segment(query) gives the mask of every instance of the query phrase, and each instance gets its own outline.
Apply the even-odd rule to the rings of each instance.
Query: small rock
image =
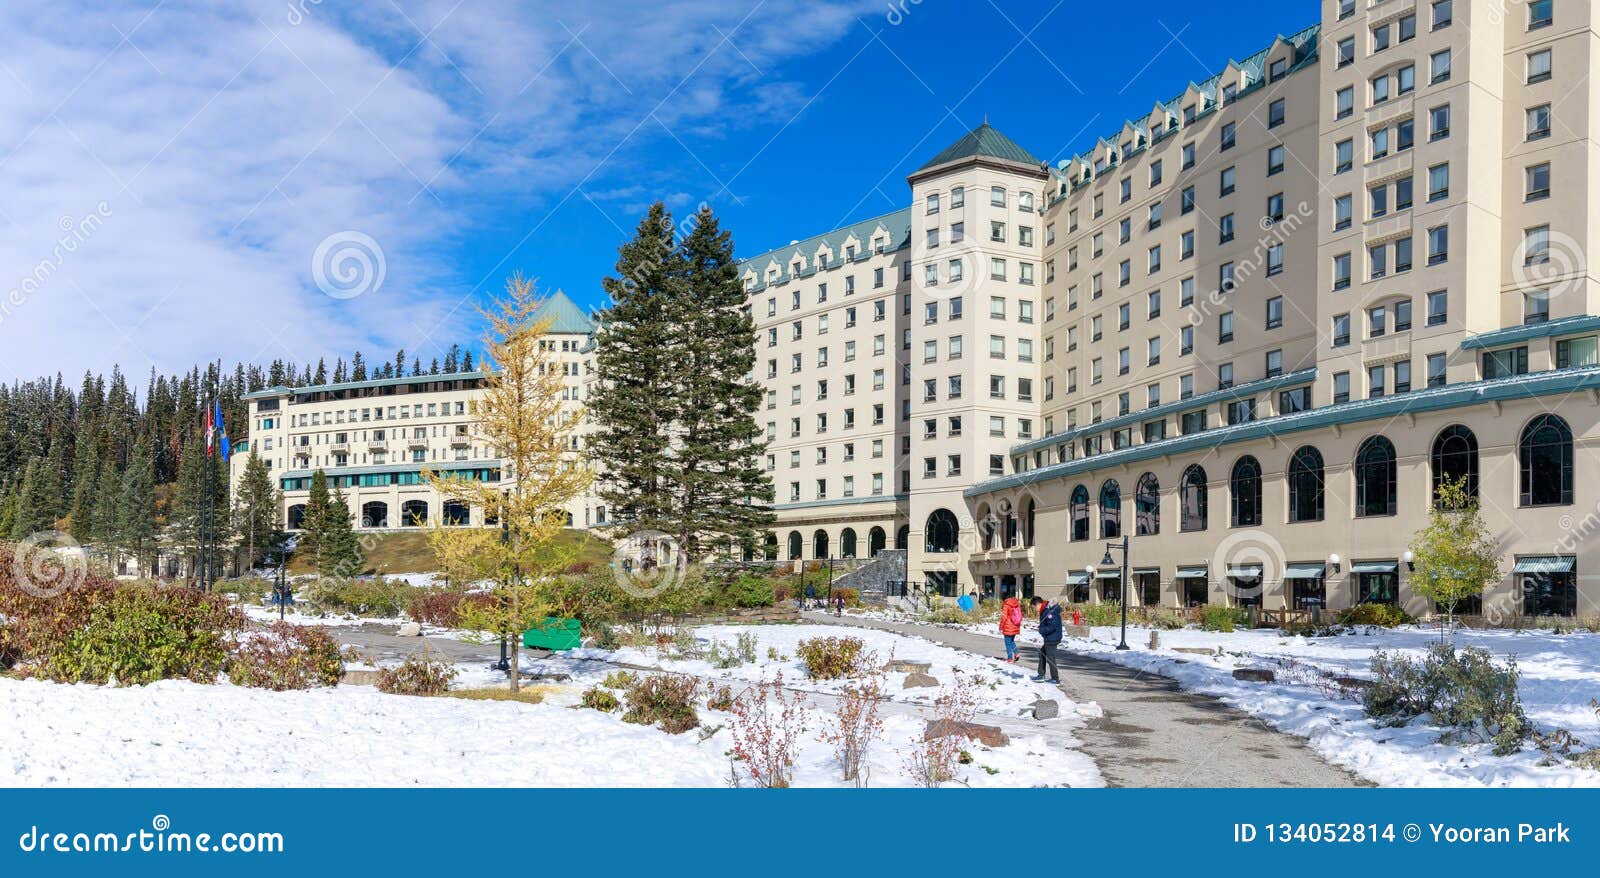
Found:
[[[1034,719],[1039,720],[1051,719],[1059,716],[1059,704],[1055,700],[1045,699],[1041,699],[1034,702],[1032,710]]]
[[[957,723],[946,720],[928,720],[925,730],[924,740],[931,740],[942,737],[957,735],[979,742],[988,747],[1004,747],[1010,740],[999,727],[974,723]]]
[[[407,622],[401,624],[396,631],[396,636],[405,637],[421,636],[421,625],[417,622]]]
[[[933,688],[939,685],[938,680],[929,674],[915,671],[908,674],[903,685],[903,689],[918,688]]]
[[[1256,682],[1275,682],[1275,675],[1272,670],[1263,668],[1238,668],[1233,671],[1233,677],[1238,680]]]
[[[1064,626],[1064,632],[1066,636],[1082,638],[1086,639],[1092,637],[1092,628],[1088,625],[1073,625],[1069,624]]]
[[[1211,648],[1193,647],[1172,647],[1173,651],[1181,653],[1199,655],[1214,655],[1215,651]]]
[[[931,663],[896,659],[889,662],[885,665],[885,671],[892,673],[917,673],[928,674],[931,668]]]
[[[346,670],[344,676],[341,681],[342,685],[376,685],[378,678],[378,670]]]

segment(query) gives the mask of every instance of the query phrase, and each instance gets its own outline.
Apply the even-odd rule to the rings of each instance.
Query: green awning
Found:
[[[1517,559],[1512,573],[1571,573],[1575,567],[1575,558],[1571,556],[1530,556]]]
[[[1132,569],[1132,573],[1135,575],[1152,574],[1152,573],[1159,574],[1161,568],[1157,567],[1140,567]]]
[[[1116,580],[1121,578],[1121,570],[1100,570],[1095,573],[1095,578],[1105,580],[1105,579]]]
[[[1369,561],[1352,564],[1350,569],[1352,573],[1360,574],[1395,573],[1397,569],[1397,562],[1389,561]]]
[[[1241,578],[1260,578],[1263,572],[1263,565],[1259,564],[1241,564],[1239,565],[1230,565],[1227,569],[1227,576]]]
[[[1325,572],[1325,564],[1320,563],[1293,563],[1289,564],[1283,579],[1316,579],[1322,577]]]
[[[1204,579],[1208,577],[1209,572],[1207,566],[1201,565],[1196,566],[1181,566],[1177,568],[1175,578],[1193,578]]]
[[[1066,582],[1067,585],[1079,585],[1087,583],[1089,578],[1087,573],[1070,573],[1067,575]]]

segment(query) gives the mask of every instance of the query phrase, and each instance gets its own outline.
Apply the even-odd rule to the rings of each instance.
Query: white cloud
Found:
[[[682,178],[639,187],[640,150],[681,136],[770,119],[804,103],[804,90],[774,74],[783,60],[827,46],[853,26],[856,2],[713,0],[674,4],[623,2],[544,4],[418,0],[350,6],[309,0],[262,0],[242,6],[176,0],[113,12],[90,3],[6,3],[0,13],[9,48],[0,61],[0,375],[9,378],[122,366],[132,374],[181,369],[197,361],[331,358],[362,346],[377,360],[399,345],[423,355],[461,338],[462,298],[479,286],[495,290],[501,279],[464,276],[453,267],[452,251],[478,219],[455,206],[499,198],[548,209],[581,185],[611,204],[633,207],[660,196],[685,205],[699,200]],[[325,237],[350,230],[372,236],[387,260],[382,288],[345,301],[321,294],[313,281],[311,257]],[[86,231],[62,232],[85,217],[94,217]]]

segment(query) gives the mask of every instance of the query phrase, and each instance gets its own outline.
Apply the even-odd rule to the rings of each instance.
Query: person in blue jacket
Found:
[[[1060,684],[1056,650],[1062,638],[1063,630],[1060,605],[1036,596],[1031,600],[1038,617],[1038,630],[1042,640],[1037,671],[1033,682],[1047,682],[1045,674],[1047,664],[1049,671],[1048,683]]]

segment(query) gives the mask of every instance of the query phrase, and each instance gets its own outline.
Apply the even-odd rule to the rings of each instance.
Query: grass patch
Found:
[[[546,693],[543,688],[536,687],[523,687],[516,693],[505,687],[491,687],[456,689],[442,693],[443,697],[447,697],[473,701],[512,701],[530,704],[543,703]]]

